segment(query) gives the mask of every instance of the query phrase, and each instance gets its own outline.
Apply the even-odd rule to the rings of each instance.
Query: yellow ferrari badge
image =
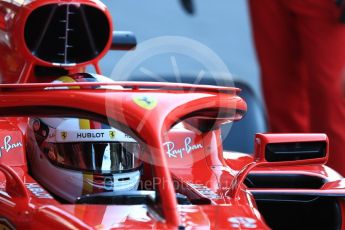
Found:
[[[151,110],[155,108],[157,105],[158,101],[155,97],[146,95],[138,95],[140,96],[135,96],[133,99],[134,103],[135,103],[139,106],[147,110]]]
[[[115,131],[109,131],[109,136],[111,139],[115,139],[116,133]]]
[[[61,132],[61,137],[64,141],[67,137],[67,132]]]

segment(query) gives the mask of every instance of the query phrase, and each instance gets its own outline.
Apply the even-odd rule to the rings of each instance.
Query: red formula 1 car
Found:
[[[131,49],[136,41],[130,33],[114,33],[109,14],[105,6],[96,0],[65,1],[47,0],[17,1],[0,1],[0,69],[3,83],[0,87],[0,229],[129,229],[156,228],[183,229],[187,228],[230,229],[344,229],[344,208],[345,184],[341,176],[325,165],[328,155],[328,138],[323,134],[256,134],[254,155],[223,151],[220,134],[220,128],[222,124],[240,120],[246,112],[247,106],[244,100],[238,96],[239,89],[230,87],[148,82],[114,82],[100,75],[83,73],[87,65],[94,65],[99,74],[98,60],[110,49]]]

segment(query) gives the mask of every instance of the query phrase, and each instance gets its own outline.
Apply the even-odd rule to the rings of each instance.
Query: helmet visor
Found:
[[[141,166],[142,162],[138,157],[139,155],[140,148],[138,143],[130,142],[83,142],[81,143],[49,143],[44,151],[50,161],[58,166],[81,171],[104,172],[116,172],[131,171],[136,169]]]

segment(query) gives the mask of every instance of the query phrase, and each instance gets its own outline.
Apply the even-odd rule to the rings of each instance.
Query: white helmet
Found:
[[[76,118],[30,118],[27,135],[27,146],[29,166],[31,173],[35,179],[49,191],[59,197],[69,202],[75,202],[77,198],[84,195],[110,191],[125,191],[136,190],[139,184],[142,164],[142,162],[139,158],[140,150],[139,144],[132,138],[126,134],[105,124],[93,120]]]

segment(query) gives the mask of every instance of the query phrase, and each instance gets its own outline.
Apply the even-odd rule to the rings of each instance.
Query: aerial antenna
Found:
[[[194,15],[195,13],[195,5],[193,0],[180,0],[180,2],[182,6],[186,13],[190,15]]]

